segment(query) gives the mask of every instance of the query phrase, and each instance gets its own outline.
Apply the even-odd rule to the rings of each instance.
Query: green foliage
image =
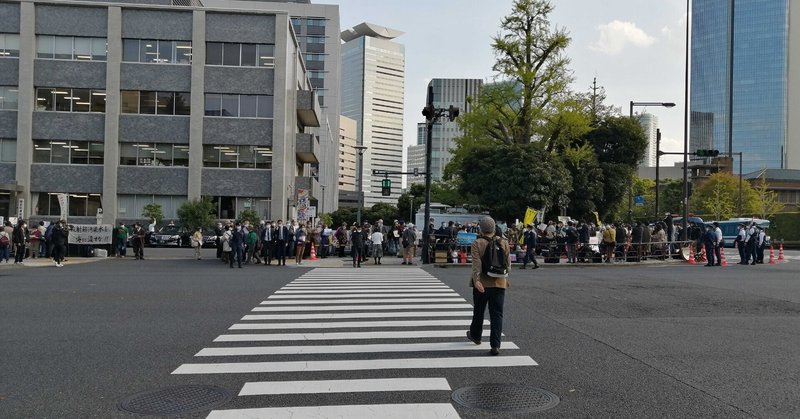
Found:
[[[522,216],[526,207],[540,208],[544,206],[551,208],[566,201],[566,197],[572,190],[569,173],[560,160],[543,149],[539,143],[519,145],[494,144],[477,148],[464,158],[464,163],[457,174],[462,181],[460,192],[467,195],[474,195],[481,204],[486,206],[497,220],[513,220]]]
[[[154,219],[156,220],[156,224],[160,224],[164,218],[163,211],[161,205],[154,203],[144,205],[141,216],[146,218],[150,220]]]
[[[324,213],[319,216],[319,221],[329,227],[332,226],[333,220],[332,215],[328,213]]]
[[[356,221],[357,215],[357,208],[341,207],[330,214],[332,221],[332,226],[339,227],[345,221],[350,227]]]
[[[215,206],[210,199],[204,197],[199,200],[186,201],[178,208],[177,213],[180,223],[189,229],[193,230],[199,227],[209,227],[214,224],[216,217],[216,213]]]
[[[258,225],[260,221],[258,214],[255,210],[251,209],[243,209],[239,214],[238,219],[240,222],[249,221],[253,225]]]
[[[661,213],[668,212],[675,214],[682,214],[683,190],[683,180],[675,180],[665,179],[667,180],[660,180],[661,186],[659,198],[660,199],[659,206],[659,210]]]
[[[777,213],[781,212],[784,208],[784,204],[777,199],[777,192],[769,190],[765,179],[761,178],[756,184],[754,191],[757,198],[756,206],[759,217],[763,219],[767,219]]]
[[[362,215],[362,222],[368,221],[369,223],[374,224],[381,218],[385,224],[391,224],[394,220],[399,218],[398,208],[396,206],[386,203],[376,203]]]
[[[712,175],[698,187],[696,187],[689,201],[690,212],[711,214],[720,219],[726,219],[736,215],[738,206],[739,188],[739,182],[738,177],[726,172],[720,172]],[[744,182],[742,186],[742,214],[749,214],[758,213],[758,198],[754,190],[748,182]]]
[[[769,218],[771,223],[768,233],[773,241],[777,240],[794,241],[800,241],[800,213],[782,213],[773,215]]]

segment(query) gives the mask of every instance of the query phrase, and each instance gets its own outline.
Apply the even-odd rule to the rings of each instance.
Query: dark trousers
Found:
[[[745,245],[741,242],[737,242],[737,249],[739,253],[740,259],[740,263],[742,264],[746,263],[746,254]]]
[[[134,240],[133,245],[135,257],[138,259],[143,259],[143,242],[139,240]]]
[[[763,245],[757,247],[757,255],[756,259],[757,263],[764,263],[764,258],[765,246]]]
[[[745,263],[750,263],[750,262],[752,258],[752,263],[755,263],[757,259],[755,243],[748,242],[745,249],[745,260],[744,258]]]
[[[223,247],[221,242],[218,238],[216,241],[216,257],[217,259],[221,259],[223,255]]]
[[[286,257],[286,242],[283,240],[278,240],[275,244],[276,256],[277,262],[278,260],[278,265],[285,265]]]
[[[234,245],[236,246],[232,246],[232,251],[230,255],[230,267],[233,267],[234,259],[235,258],[237,263],[240,268],[242,263],[243,248],[239,245]]]
[[[716,253],[714,244],[710,242],[706,242],[705,245],[706,254],[708,262],[706,263],[709,265],[715,265],[715,255]]]
[[[721,242],[720,244],[716,246],[714,250],[716,262],[717,266],[721,264],[721,250],[723,245]]]
[[[15,245],[15,263],[18,262],[22,262],[25,256],[26,248],[24,244],[20,244],[18,243],[16,244]]]
[[[527,266],[527,264],[532,262],[534,266],[538,266],[535,255],[535,246],[528,246],[523,263],[523,267]]]
[[[338,256],[340,257],[344,257],[345,255],[345,246],[344,244],[340,244],[338,248]]]
[[[66,251],[66,246],[62,244],[56,244],[53,246],[52,252],[53,258],[56,263],[58,263],[63,262]]]
[[[362,261],[363,253],[362,255],[363,250],[361,246],[352,246],[352,251],[353,263],[354,267],[356,266],[360,267]]]
[[[503,309],[505,292],[505,288],[486,288],[482,294],[473,288],[473,294],[474,308],[472,322],[470,326],[470,333],[473,338],[480,340],[482,335],[485,310],[488,304],[490,319],[490,346],[493,348],[500,348],[501,344],[501,340],[503,317]]]
[[[274,250],[273,242],[269,241],[264,241],[262,247],[262,252],[265,262],[265,264],[271,264],[272,259]]]

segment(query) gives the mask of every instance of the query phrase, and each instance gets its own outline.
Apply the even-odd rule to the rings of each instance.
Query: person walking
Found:
[[[191,238],[191,245],[194,250],[194,256],[196,260],[201,260],[201,251],[203,240],[202,229],[201,227],[197,227]]]
[[[468,340],[476,344],[481,344],[484,318],[484,314],[488,305],[490,320],[490,355],[498,355],[500,350],[504,310],[503,311],[505,292],[508,285],[507,275],[490,276],[485,261],[493,258],[489,257],[485,258],[487,251],[491,253],[497,245],[501,249],[506,268],[511,264],[509,243],[502,236],[496,237],[495,230],[495,221],[490,217],[484,217],[479,222],[481,236],[473,242],[471,247],[472,265],[470,284],[472,288],[474,309],[471,325],[466,334]]]
[[[360,226],[358,224],[354,224],[351,233],[351,250],[353,261],[353,267],[361,268],[362,254],[364,245],[364,241]]]
[[[413,224],[409,223],[403,230],[401,237],[401,241],[403,261],[402,264],[405,265],[413,265],[412,260],[414,256],[414,252],[416,245],[416,230]]]
[[[382,229],[380,225],[376,227],[370,237],[372,244],[372,255],[374,260],[374,264],[378,265],[382,264],[381,260],[383,256],[384,234]]]
[[[301,224],[297,227],[294,240],[296,248],[295,251],[295,261],[297,265],[302,264],[302,260],[305,252],[306,243],[308,238],[307,232],[305,226]]]
[[[289,230],[285,225],[284,227],[282,220],[278,220],[277,225],[276,231],[274,232],[276,241],[275,244],[276,254],[276,258],[279,266],[285,266],[286,257],[287,243],[290,239]]]
[[[13,229],[12,236],[12,242],[14,246],[15,258],[15,264],[24,264],[24,260],[26,251],[26,241],[27,231],[26,224],[24,220],[19,220],[16,227]]]
[[[538,269],[539,266],[536,260],[536,255],[535,253],[538,239],[538,235],[532,224],[528,224],[523,234],[523,243],[526,247],[526,252],[525,256],[523,260],[523,265],[521,269],[526,269],[528,263],[533,262],[533,269]]]
[[[127,240],[129,233],[129,229],[125,226],[123,222],[120,222],[116,230],[116,234],[117,246],[116,246],[118,258],[124,258],[126,254]]]
[[[8,263],[10,255],[10,250],[12,242],[11,236],[4,228],[0,230],[0,262],[4,261]],[[5,223],[8,224],[8,222]]]
[[[143,253],[143,249],[147,233],[141,224],[135,222],[132,236],[133,234],[133,244],[135,259],[140,260],[144,260]]]
[[[64,257],[66,253],[66,243],[67,245],[69,231],[65,221],[62,220],[56,223],[51,231],[51,238],[53,246],[53,257],[56,267],[62,267],[63,265]]]
[[[245,236],[241,225],[237,224],[234,231],[232,231],[230,242],[231,251],[231,255],[229,266],[233,268],[234,257],[237,263],[238,268],[242,268],[243,254],[245,242]]]

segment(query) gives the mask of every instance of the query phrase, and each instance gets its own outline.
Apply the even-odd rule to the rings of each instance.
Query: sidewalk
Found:
[[[46,258],[25,258],[22,264],[15,264],[11,258],[8,262],[0,262],[0,270],[11,269],[37,268],[48,267],[56,267],[52,259]],[[76,265],[96,262],[108,259],[109,258],[98,258],[76,257],[65,258],[64,266]]]

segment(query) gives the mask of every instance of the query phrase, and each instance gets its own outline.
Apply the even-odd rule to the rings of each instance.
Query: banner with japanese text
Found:
[[[69,244],[95,245],[108,244],[112,244],[112,239],[113,229],[112,225],[106,224],[99,225],[73,225],[69,232],[68,241]]]

